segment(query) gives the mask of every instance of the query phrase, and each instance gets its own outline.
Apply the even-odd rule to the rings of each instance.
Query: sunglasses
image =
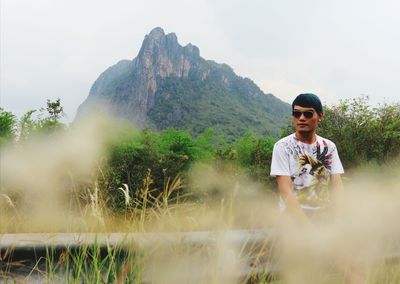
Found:
[[[296,118],[300,118],[302,114],[303,116],[304,114],[304,117],[308,119],[313,117],[314,116],[314,112],[312,111],[306,111],[302,112],[297,110],[293,110],[292,115]]]

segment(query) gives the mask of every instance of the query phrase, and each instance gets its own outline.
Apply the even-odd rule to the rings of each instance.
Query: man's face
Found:
[[[297,132],[310,132],[314,131],[317,127],[318,126],[318,122],[322,120],[322,115],[318,114],[314,108],[307,107],[303,107],[296,105],[295,104],[293,111],[293,120],[295,128]]]

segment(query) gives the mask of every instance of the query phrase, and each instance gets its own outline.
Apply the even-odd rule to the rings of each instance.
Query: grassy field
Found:
[[[98,138],[94,135],[91,142],[80,134],[61,138],[50,143],[35,142],[25,147],[19,146],[1,154],[0,234],[21,233],[152,233],[160,238],[145,247],[123,243],[113,248],[102,248],[97,244],[85,245],[77,249],[68,247],[60,251],[49,248],[41,255],[28,262],[12,260],[9,256],[14,252],[8,248],[1,248],[0,280],[7,283],[43,282],[52,283],[292,283],[343,283],[345,277],[354,272],[364,276],[368,283],[399,283],[400,270],[398,258],[387,259],[387,255],[399,251],[400,229],[398,225],[400,191],[398,179],[399,167],[370,165],[346,177],[345,182],[346,191],[345,198],[337,209],[336,219],[314,226],[300,226],[279,212],[276,196],[262,184],[257,183],[236,172],[218,171],[211,165],[197,165],[188,176],[166,177],[161,188],[154,188],[152,171],[147,171],[140,188],[130,188],[121,183],[120,187],[111,189],[98,182],[102,174],[101,170],[96,170],[100,150],[95,148]],[[265,245],[252,246],[245,242],[234,242],[226,236],[234,230],[247,230],[254,232],[272,228],[280,232],[271,243],[269,239]],[[163,237],[166,232],[198,232],[203,231],[216,232],[209,245],[198,243],[189,245],[182,241],[170,246],[163,245]],[[272,262],[276,270],[275,279],[262,272],[263,263]],[[110,206],[110,198],[116,197],[123,199],[123,206],[117,210]],[[190,192],[181,190],[189,183]]]
[[[270,196],[255,189],[256,185],[236,182],[229,188],[217,183],[222,180],[222,184],[229,183],[220,175],[213,185],[214,191],[216,185],[221,186],[218,198],[189,201],[178,195],[172,198],[174,192],[179,190],[183,182],[182,177],[167,180],[162,194],[155,198],[151,193],[151,174],[147,176],[138,194],[133,195],[125,185],[119,189],[126,202],[125,211],[117,214],[108,208],[97,185],[81,193],[75,192],[69,198],[69,203],[78,202],[72,208],[78,211],[65,212],[47,219],[41,215],[43,223],[30,221],[29,217],[20,213],[17,201],[8,195],[2,194],[1,233],[20,232],[103,232],[152,233],[161,237],[150,246],[140,247],[136,244],[122,243],[114,247],[103,247],[95,243],[77,248],[66,248],[60,251],[49,248],[43,254],[27,262],[6,260],[12,251],[2,252],[1,277],[5,282],[90,283],[281,283],[344,283],[344,274],[355,269],[365,277],[366,283],[397,283],[400,279],[400,262],[396,257],[384,258],[397,249],[399,230],[395,217],[400,212],[397,204],[398,190],[392,180],[373,177],[365,178],[368,172],[348,182],[348,200],[342,209],[345,217],[333,224],[307,228],[296,226],[289,222],[282,226],[283,220]],[[229,240],[225,233],[240,229],[252,230],[274,228],[279,226],[280,237],[266,243],[266,247],[250,246],[246,242],[238,244]],[[196,232],[205,230],[218,232],[211,243],[190,245],[181,241],[165,247],[161,240],[166,232]],[[277,262],[277,272],[273,276],[260,272],[265,261]],[[254,271],[249,270],[247,276],[236,272],[246,270],[250,258],[255,264]],[[378,184],[393,187],[383,195],[376,188]],[[362,196],[363,201],[355,205]],[[58,227],[52,226],[61,222]],[[337,261],[344,265],[336,265]]]

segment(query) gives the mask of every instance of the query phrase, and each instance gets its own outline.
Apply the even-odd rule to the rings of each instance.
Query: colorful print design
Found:
[[[297,198],[301,204],[312,207],[325,207],[329,201],[329,193],[328,186],[330,174],[332,158],[332,154],[328,153],[328,146],[325,140],[323,140],[323,147],[321,150],[321,145],[317,142],[311,155],[305,151],[298,144],[295,149],[298,162],[298,166],[299,170],[292,178]]]

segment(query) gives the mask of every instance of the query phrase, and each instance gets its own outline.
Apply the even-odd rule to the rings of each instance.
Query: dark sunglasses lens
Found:
[[[314,114],[312,111],[307,111],[303,112],[297,111],[293,111],[292,114],[294,117],[299,118],[300,118],[302,114],[303,114],[305,118],[312,118]]]
[[[314,113],[310,111],[307,111],[303,113],[306,118],[312,118],[314,114]]]
[[[301,117],[302,113],[299,111],[293,111],[292,114],[294,117],[299,118]]]

